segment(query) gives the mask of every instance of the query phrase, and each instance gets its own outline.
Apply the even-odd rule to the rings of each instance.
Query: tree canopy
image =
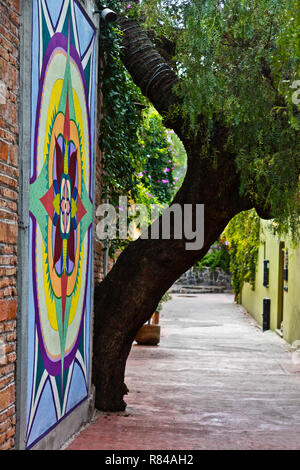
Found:
[[[231,0],[222,2],[208,1],[194,1],[185,8],[185,28],[177,48],[182,74],[179,92],[184,98],[185,110],[196,127],[199,116],[206,121],[207,153],[214,158],[214,151],[210,145],[210,136],[213,131],[216,116],[224,122],[228,131],[226,146],[236,157],[237,166],[241,173],[241,192],[250,195],[253,201],[266,207],[270,206],[270,211],[284,226],[293,225],[299,214],[299,200],[295,197],[299,188],[300,142],[299,136],[300,122],[299,108],[292,101],[294,90],[291,86],[299,75],[299,39],[300,35],[299,20],[299,3],[287,1],[266,0],[254,1]],[[295,11],[298,7],[298,16],[294,19]]]
[[[300,2],[289,0],[225,0],[184,0],[180,1],[152,0],[129,3],[112,0],[109,5],[130,16],[137,18],[153,39],[159,50],[180,79],[176,87],[176,93],[184,101],[180,111],[188,124],[188,133],[202,132],[203,144],[198,158],[213,158],[217,165],[219,149],[214,146],[213,137],[217,125],[221,122],[226,130],[226,138],[223,148],[236,156],[236,163],[241,175],[240,193],[250,196],[254,203],[267,209],[280,224],[280,228],[297,230],[300,209],[298,199],[300,164],[300,141],[299,137],[300,121],[299,106],[293,98],[300,87],[296,84],[300,77]]]

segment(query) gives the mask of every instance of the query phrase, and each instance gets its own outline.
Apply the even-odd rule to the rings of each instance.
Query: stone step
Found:
[[[179,294],[193,294],[214,293],[219,293],[230,292],[230,290],[224,286],[206,285],[188,285],[177,284],[173,285],[169,292],[174,294],[178,293]]]

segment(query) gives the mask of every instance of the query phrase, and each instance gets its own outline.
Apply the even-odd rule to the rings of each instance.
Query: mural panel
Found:
[[[93,193],[93,166],[95,97],[96,33],[94,26],[76,0],[33,0],[32,79],[31,102],[32,112],[31,135],[31,148],[29,274],[30,291],[29,300],[28,351],[27,448],[31,447],[79,404],[88,397],[90,353],[91,282]]]

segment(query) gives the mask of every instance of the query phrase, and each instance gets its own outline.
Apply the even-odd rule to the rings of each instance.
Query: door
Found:
[[[284,307],[284,278],[285,256],[285,244],[284,242],[280,242],[279,249],[279,255],[278,278],[278,307],[277,324],[277,328],[283,335],[283,329]]]

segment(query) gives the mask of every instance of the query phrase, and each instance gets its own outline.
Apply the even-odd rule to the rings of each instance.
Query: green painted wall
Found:
[[[300,339],[300,284],[299,280],[300,276],[300,244],[294,250],[289,239],[280,239],[268,229],[270,222],[262,221],[261,237],[255,285],[255,290],[252,290],[250,284],[246,283],[243,288],[241,298],[241,303],[260,325],[262,326],[263,298],[271,298],[270,326],[272,330],[280,329],[282,317],[283,315],[283,338],[290,343]],[[264,258],[269,260],[269,287],[263,287]],[[283,282],[283,264],[285,263],[282,253],[283,249],[288,252],[288,282]],[[289,290],[284,290],[284,287]]]
[[[290,246],[289,253],[289,278],[287,284],[288,288],[288,292],[285,292],[284,301],[284,324],[283,328],[284,332],[284,339],[290,343],[300,339],[300,244],[293,251]]]

